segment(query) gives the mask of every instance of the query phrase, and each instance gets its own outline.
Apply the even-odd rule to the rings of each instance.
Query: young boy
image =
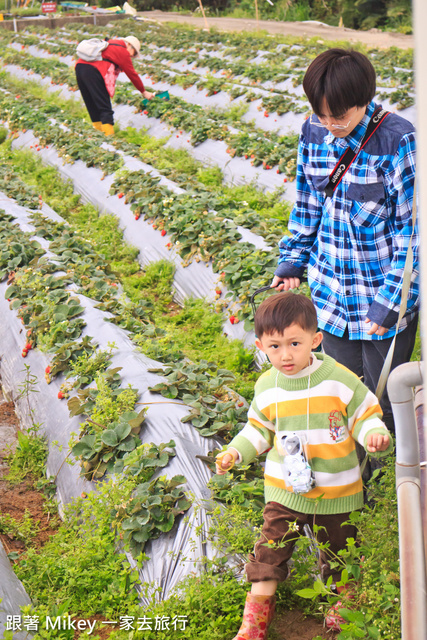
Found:
[[[381,410],[376,397],[353,373],[327,355],[313,352],[322,342],[322,333],[317,330],[317,317],[313,303],[303,295],[288,292],[272,295],[259,306],[255,316],[256,345],[271,360],[272,368],[261,376],[257,383],[246,426],[216,458],[217,474],[224,474],[236,463],[248,464],[258,455],[268,451],[265,469],[265,507],[262,534],[246,567],[247,580],[253,584],[247,598],[241,627],[234,640],[265,640],[274,611],[276,586],[289,576],[287,563],[293,553],[296,523],[300,532],[307,523],[312,527],[315,513],[315,523],[321,528],[317,538],[322,542],[329,542],[330,558],[346,546],[347,537],[356,537],[355,527],[343,524],[349,517],[350,512],[363,506],[363,488],[355,445],[356,440],[370,453],[390,451],[392,445],[388,431],[381,420]],[[328,553],[321,552],[321,573],[325,580],[331,575],[334,581],[340,580],[340,573],[330,567]],[[268,548],[266,542],[283,543],[279,548]]]

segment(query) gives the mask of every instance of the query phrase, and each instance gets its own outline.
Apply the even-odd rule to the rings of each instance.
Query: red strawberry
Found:
[[[25,346],[25,349],[28,351],[32,349],[32,344],[31,342],[27,342]]]
[[[118,198],[120,199],[124,197],[124,193],[122,192],[118,194]]]
[[[217,295],[221,295],[222,292],[220,288],[219,290],[218,287],[215,291]]]
[[[240,407],[244,406],[244,402],[239,402],[237,406]]]
[[[49,366],[47,366],[45,370],[45,372],[48,376],[51,372],[51,367]]]
[[[264,117],[269,117],[269,115],[267,111],[264,112]]]
[[[233,325],[238,323],[239,321],[237,317],[233,315],[229,318],[231,324],[233,324]]]
[[[58,399],[62,399],[64,398],[64,394],[60,391],[58,393]]]
[[[287,182],[287,178],[285,177],[283,181],[286,183]]]
[[[21,355],[23,356],[21,357],[26,357],[28,353],[28,351],[24,348],[22,351]]]
[[[135,220],[138,220],[140,218],[140,214],[136,214],[135,216]]]
[[[164,229],[161,230],[161,235],[164,236],[166,235],[166,230]]]
[[[148,110],[145,110],[143,111],[144,115],[148,115]]]

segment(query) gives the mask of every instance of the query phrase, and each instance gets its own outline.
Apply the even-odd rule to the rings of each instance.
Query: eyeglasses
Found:
[[[340,130],[344,130],[348,128],[351,122],[352,118],[350,118],[350,119],[346,125],[335,124],[333,123],[329,125],[332,129]],[[322,123],[320,120],[319,116],[316,116],[319,118],[319,122],[313,121],[313,114],[311,114],[310,119],[310,124],[317,127],[324,128],[328,125]]]

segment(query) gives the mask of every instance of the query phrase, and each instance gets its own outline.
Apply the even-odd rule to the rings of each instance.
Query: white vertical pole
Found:
[[[427,2],[423,0],[413,0],[413,25],[415,44],[415,76],[417,119],[417,177],[419,200],[420,241],[420,272],[421,294],[421,332],[423,367],[423,380],[427,382],[427,261],[425,249],[427,245],[427,124],[425,115],[427,111],[427,72],[425,63],[427,59]],[[422,486],[424,537],[424,546],[427,554],[427,507],[426,503],[427,489],[425,482],[427,470],[423,468],[421,474]],[[422,451],[427,452],[427,394],[424,394],[424,421],[421,446]]]

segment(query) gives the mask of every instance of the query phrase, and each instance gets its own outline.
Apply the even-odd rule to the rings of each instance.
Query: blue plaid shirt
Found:
[[[367,335],[366,318],[389,329],[396,324],[400,305],[402,280],[407,249],[412,229],[412,205],[415,169],[415,135],[413,126],[406,120],[394,114],[389,114],[353,162],[331,197],[327,198],[324,192],[330,174],[348,145],[354,150],[358,150],[369,121],[377,105],[371,101],[362,120],[346,138],[337,138],[325,129],[311,125],[309,119],[304,123],[299,141],[297,175],[297,196],[288,227],[290,234],[279,242],[280,254],[279,265],[274,275],[281,277],[301,277],[306,269],[313,301],[317,309],[319,328],[341,337],[347,327],[350,339],[383,339],[379,335]],[[414,260],[407,312],[399,327],[399,331],[405,328],[418,310],[418,230],[416,227],[413,238]],[[385,332],[384,338],[391,337],[396,329]]]

